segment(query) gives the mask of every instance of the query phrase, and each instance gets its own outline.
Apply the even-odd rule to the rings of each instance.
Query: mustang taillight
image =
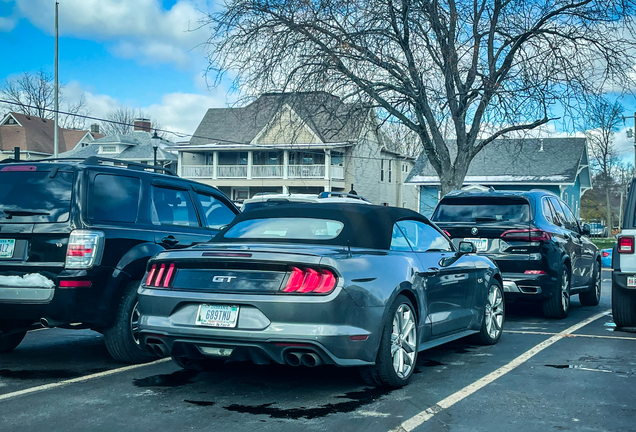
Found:
[[[289,293],[300,293],[323,294],[330,293],[335,288],[337,280],[335,275],[331,271],[324,269],[301,268],[293,267],[290,275],[285,286],[282,288],[282,292]]]
[[[161,264],[153,264],[150,269],[147,276],[145,285],[150,287],[161,288],[170,288],[172,283],[175,270],[175,263],[163,263]]]
[[[627,253],[629,254],[633,254],[635,249],[634,245],[635,241],[633,236],[619,236],[617,242],[617,249],[618,253],[622,253],[623,254]]]
[[[548,242],[552,239],[550,233],[544,231],[539,229],[523,229],[519,230],[509,230],[504,232],[501,236],[501,238],[513,240],[524,240],[533,242],[542,241]]]
[[[605,258],[609,257],[610,256],[610,252],[606,251],[602,251],[602,257]]]

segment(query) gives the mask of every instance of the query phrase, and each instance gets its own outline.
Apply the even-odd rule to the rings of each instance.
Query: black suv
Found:
[[[506,301],[521,299],[541,301],[545,316],[553,318],[564,318],[568,315],[571,294],[578,294],[581,304],[594,306],[599,304],[601,292],[601,261],[598,249],[589,239],[589,225],[581,227],[569,207],[555,195],[546,191],[534,191],[524,192],[491,190],[477,193],[457,192],[446,195],[439,203],[431,219],[459,245],[459,241],[470,241],[476,246],[477,252],[487,255],[496,262],[502,272]]]
[[[0,163],[0,301],[0,353],[12,351],[22,340],[29,329],[41,325],[53,327],[81,323],[72,327],[90,328],[103,333],[108,352],[117,360],[131,363],[147,361],[153,358],[138,346],[137,290],[150,257],[165,249],[182,248],[210,240],[225,225],[231,222],[239,211],[225,195],[215,188],[179,178],[167,170],[131,163],[119,167],[120,161],[91,157],[85,160],[58,160]]]

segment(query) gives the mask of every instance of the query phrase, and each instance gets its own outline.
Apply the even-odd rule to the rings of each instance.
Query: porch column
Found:
[[[248,180],[252,179],[252,173],[253,157],[253,153],[252,151],[248,151],[247,164],[247,178]]]
[[[325,172],[324,179],[326,180],[330,180],[330,176],[331,156],[331,150],[327,149],[324,150],[325,154]]]
[[[213,179],[217,179],[218,177],[218,153],[219,152],[215,151],[213,153],[213,166],[212,175]]]
[[[183,152],[179,151],[178,153],[177,168],[177,174],[179,177],[183,177]]]
[[[286,150],[284,150],[283,155],[283,179],[288,179],[289,156],[289,152]],[[286,187],[284,185],[284,191],[285,191]],[[288,193],[286,192],[284,192],[284,193]]]
[[[288,186],[284,185],[282,187],[282,193],[285,194],[289,194],[289,190]]]

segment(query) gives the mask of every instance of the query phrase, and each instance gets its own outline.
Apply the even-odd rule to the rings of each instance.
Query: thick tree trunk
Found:
[[[466,174],[467,168],[462,170],[458,170],[456,165],[455,167],[447,171],[444,171],[438,174],[440,178],[441,190],[441,197],[445,196],[445,195],[454,190],[458,190],[462,188],[463,182]]]

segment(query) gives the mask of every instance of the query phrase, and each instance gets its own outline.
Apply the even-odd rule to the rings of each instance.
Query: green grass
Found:
[[[604,249],[612,248],[616,242],[616,238],[592,238],[591,241],[597,246],[599,250]]]

